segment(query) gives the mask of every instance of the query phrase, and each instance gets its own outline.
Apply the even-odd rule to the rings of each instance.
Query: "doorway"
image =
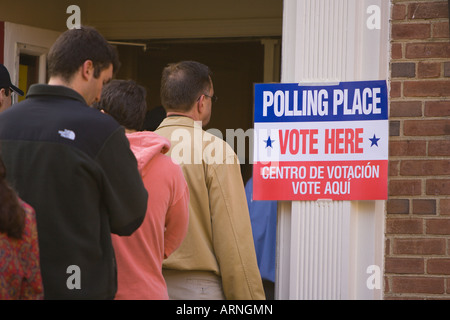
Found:
[[[24,101],[28,90],[31,85],[39,82],[39,56],[29,54],[21,53],[19,60],[19,88],[21,88],[24,93],[24,96],[19,96],[18,100],[19,102]]]
[[[149,110],[153,109],[161,105],[160,98],[160,80],[163,68],[169,63],[185,60],[194,60],[208,65],[213,73],[214,90],[219,99],[213,106],[211,121],[205,129],[219,129],[225,141],[227,129],[242,129],[244,132],[253,127],[253,90],[254,84],[264,82],[265,45],[262,38],[240,38],[236,39],[205,39],[163,40],[146,42],[141,40],[123,42],[117,41],[117,46],[122,66],[116,77],[120,79],[133,79],[147,89],[147,103]],[[250,151],[252,147],[248,138],[245,147],[245,159],[241,159],[241,169],[244,183],[248,181],[252,173],[251,156]],[[142,46],[136,46],[135,43],[146,43]]]
[[[3,41],[4,51],[4,55],[3,64],[6,66],[10,73],[12,83],[20,88],[26,94],[30,85],[37,83],[45,83],[47,79],[46,64],[46,57],[49,49],[59,35],[58,32],[21,25],[9,22],[4,22],[4,37]],[[17,95],[13,95],[13,104],[23,100],[26,96],[19,97],[19,101]]]

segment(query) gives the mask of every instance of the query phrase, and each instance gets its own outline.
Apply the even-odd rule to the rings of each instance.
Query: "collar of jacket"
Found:
[[[27,98],[35,96],[60,96],[77,100],[81,102],[86,105],[87,105],[85,100],[79,93],[72,89],[68,87],[64,86],[53,85],[41,84],[35,84],[30,87],[26,96]]]
[[[193,128],[198,129],[202,129],[201,121],[195,121],[191,118],[187,116],[179,115],[173,115],[165,118],[158,128],[160,128],[172,126],[181,126]]]

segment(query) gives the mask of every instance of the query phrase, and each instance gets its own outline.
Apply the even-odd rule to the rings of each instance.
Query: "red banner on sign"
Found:
[[[317,200],[322,199],[345,200],[374,200],[387,198],[387,182],[388,160],[374,160],[372,161],[346,161],[342,162],[332,161],[297,162],[254,163],[253,185],[253,200]]]

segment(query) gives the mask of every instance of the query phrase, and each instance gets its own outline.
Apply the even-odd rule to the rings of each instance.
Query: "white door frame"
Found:
[[[4,51],[4,64],[10,73],[12,83],[17,86],[19,82],[19,62],[20,54],[24,53],[39,57],[39,83],[45,83],[46,79],[46,55],[60,33],[55,31],[38,28],[7,22],[5,22]],[[13,101],[14,103],[18,101]]]

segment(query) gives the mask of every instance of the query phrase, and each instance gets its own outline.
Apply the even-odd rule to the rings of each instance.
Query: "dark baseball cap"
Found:
[[[24,92],[15,86],[11,83],[10,75],[6,67],[2,64],[0,64],[0,88],[10,88],[21,96],[25,95],[24,94]]]

